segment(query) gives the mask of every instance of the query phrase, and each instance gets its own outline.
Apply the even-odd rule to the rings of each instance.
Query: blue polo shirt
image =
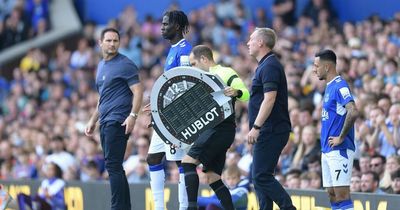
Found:
[[[249,124],[251,129],[259,112],[260,107],[264,99],[264,93],[272,91],[277,91],[276,99],[271,112],[269,116],[261,127],[261,131],[277,133],[290,132],[291,126],[288,109],[288,93],[286,76],[283,67],[274,53],[270,52],[261,59],[253,77],[252,82],[249,105]]]
[[[128,116],[131,111],[132,107],[133,94],[129,87],[140,82],[139,81],[138,68],[132,61],[125,56],[119,53],[109,61],[101,60],[98,65],[96,77],[96,87],[100,96],[98,109],[99,113],[100,125],[108,121],[117,121],[122,123]]]

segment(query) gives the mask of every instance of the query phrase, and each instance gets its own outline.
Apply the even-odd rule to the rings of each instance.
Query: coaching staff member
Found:
[[[120,42],[120,36],[118,31],[111,28],[107,28],[102,31],[99,43],[102,51],[103,58],[98,65],[96,79],[96,87],[100,97],[95,111],[92,115],[87,125],[85,132],[89,136],[93,134],[97,121],[100,120],[100,133],[101,143],[105,160],[105,166],[108,173],[111,189],[111,210],[127,210],[131,209],[129,187],[122,164],[128,138],[134,127],[142,101],[143,94],[143,90],[139,80],[138,69],[136,65],[124,55],[118,53],[118,49]]]
[[[291,127],[288,110],[288,102],[287,83],[285,73],[283,67],[272,50],[276,42],[276,34],[272,29],[266,28],[256,28],[251,35],[247,44],[249,48],[249,54],[257,59],[258,63],[252,82],[250,99],[249,104],[249,122],[251,130],[248,135],[248,143],[254,144],[253,153],[253,161],[252,174],[255,190],[262,210],[272,210],[273,202],[277,203],[280,209],[289,210],[297,209],[293,205],[290,197],[278,181],[274,177],[274,172],[279,157],[288,140]]]

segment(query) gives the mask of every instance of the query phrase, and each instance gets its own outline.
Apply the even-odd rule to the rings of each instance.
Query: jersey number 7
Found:
[[[337,172],[336,180],[338,180],[341,170],[339,169],[340,170],[335,170],[336,174]]]

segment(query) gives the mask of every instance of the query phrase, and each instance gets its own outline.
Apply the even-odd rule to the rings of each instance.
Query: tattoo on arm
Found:
[[[343,127],[339,136],[339,137],[344,138],[348,133],[354,124],[354,123],[358,116],[358,111],[356,107],[354,101],[350,102],[345,106],[347,113],[344,123]]]

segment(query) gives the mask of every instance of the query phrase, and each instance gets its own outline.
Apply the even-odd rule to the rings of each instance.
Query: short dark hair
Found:
[[[60,166],[57,164],[53,162],[49,163],[54,166],[55,172],[55,177],[61,179],[63,178],[63,172]]]
[[[201,56],[205,56],[207,59],[212,60],[213,60],[213,55],[212,51],[208,46],[204,45],[197,45],[199,46],[195,46],[192,50],[193,56],[194,54],[195,59],[199,59]]]
[[[101,41],[104,39],[105,33],[109,32],[113,32],[117,34],[118,36],[118,40],[120,40],[120,34],[118,30],[114,28],[106,28],[102,30],[101,35]]]
[[[52,137],[52,141],[54,141],[63,142],[64,140],[65,139],[61,136],[59,135],[55,135],[57,136]]]
[[[385,164],[386,162],[386,157],[382,155],[378,154],[374,154],[371,158],[371,160],[374,158],[380,158],[382,162],[382,164]],[[382,111],[383,113],[383,109],[381,107],[377,107]]]
[[[397,178],[400,178],[400,169],[397,170],[391,173],[391,179],[392,181]]]
[[[388,58],[387,63],[391,63],[393,65],[397,68],[398,66],[398,64],[395,59],[391,58],[392,59],[389,59]]]
[[[181,32],[183,36],[183,34],[187,34],[189,31],[189,23],[188,19],[186,15],[183,11],[177,10],[172,10],[164,13],[163,16],[168,16],[169,20],[170,23],[174,24],[178,24]]]
[[[333,62],[335,65],[336,63],[337,58],[335,53],[331,50],[327,49],[324,50],[323,50],[315,54],[315,57],[319,57],[320,59],[320,60]]]
[[[376,172],[372,171],[368,171],[362,174],[363,175],[372,175],[374,183],[375,182],[379,182],[380,180],[379,176]]]
[[[294,175],[292,176],[299,178],[302,172],[300,169],[294,168],[292,169],[290,169],[285,175],[286,177],[290,175]]]
[[[314,154],[316,155],[312,155],[309,159],[308,164],[314,163],[318,162],[319,164],[321,162],[321,158],[320,155]]]

